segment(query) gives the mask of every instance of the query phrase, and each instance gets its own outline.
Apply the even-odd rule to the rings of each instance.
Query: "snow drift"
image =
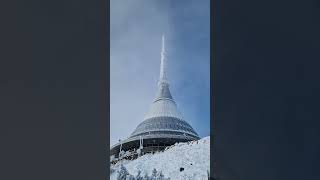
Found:
[[[126,168],[129,174],[135,176],[140,172],[143,176],[146,174],[151,175],[153,170],[156,169],[157,171],[162,173],[165,178],[169,178],[172,180],[204,180],[208,179],[208,173],[210,166],[210,135],[197,141],[193,141],[184,143],[177,143],[174,145],[167,148],[164,152],[160,152],[153,154],[147,154],[142,156],[137,159],[131,161],[127,160],[122,161],[116,164],[111,166],[111,171],[110,180],[117,180],[117,175],[121,168],[121,164]]]

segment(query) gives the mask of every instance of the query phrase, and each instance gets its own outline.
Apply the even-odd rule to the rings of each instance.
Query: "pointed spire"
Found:
[[[165,37],[166,36],[162,35],[162,45],[161,54],[160,71],[160,76],[158,84],[158,91],[156,97],[156,101],[160,99],[167,98],[172,99],[172,97],[169,88],[169,84],[167,78],[167,64],[165,54],[166,54],[165,47]]]
[[[166,65],[165,50],[165,37],[166,36],[162,35],[162,42],[161,57],[160,71],[160,75],[159,84],[162,83],[167,83]]]

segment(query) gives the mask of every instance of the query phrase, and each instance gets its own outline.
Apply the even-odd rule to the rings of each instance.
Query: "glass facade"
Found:
[[[150,134],[158,134],[183,135],[188,135],[199,139],[198,135],[188,123],[184,121],[174,117],[154,117],[143,121],[141,124],[140,123],[132,134],[131,137],[147,135],[150,131]]]

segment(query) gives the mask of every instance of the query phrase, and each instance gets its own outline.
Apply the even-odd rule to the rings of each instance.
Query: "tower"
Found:
[[[145,116],[143,121],[139,124],[129,138],[122,142],[122,149],[129,151],[133,149],[137,149],[141,147],[141,142],[143,142],[143,153],[147,153],[162,150],[166,147],[176,143],[177,142],[183,142],[195,140],[199,139],[198,135],[193,129],[184,119],[182,115],[179,111],[175,102],[170,92],[168,79],[167,74],[167,68],[168,64],[166,56],[165,45],[165,38],[166,37],[162,36],[162,44],[160,66],[160,74],[158,84],[158,89],[154,100],[151,105],[149,110]],[[115,144],[111,149],[111,154],[116,156],[119,151],[119,144]]]
[[[165,38],[166,37],[162,36],[162,45],[160,67],[160,74],[158,84],[158,90],[155,98],[151,106],[149,111],[146,115],[143,122],[140,124],[132,134],[131,137],[147,134],[153,134],[161,136],[162,135],[170,135],[168,134],[177,135],[182,135],[192,137],[196,139],[199,138],[197,134],[193,129],[184,119],[182,115],[179,111],[175,102],[170,92],[168,79],[167,78],[167,60],[165,56]]]

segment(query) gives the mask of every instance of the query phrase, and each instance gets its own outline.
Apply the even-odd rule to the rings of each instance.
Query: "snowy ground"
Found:
[[[146,172],[149,176],[154,168],[158,171],[162,171],[163,175],[167,178],[169,177],[172,180],[208,180],[207,169],[209,172],[210,164],[210,135],[197,141],[193,141],[188,143],[180,143],[175,145],[168,149],[163,152],[157,153],[152,155],[150,154],[145,155],[135,160],[131,161],[124,161],[113,166],[110,167],[113,169],[118,170],[121,163],[125,166],[130,174],[136,176],[139,170],[143,176]],[[116,180],[117,173],[115,172],[110,175],[110,180]],[[184,168],[184,170],[180,172],[180,168]]]

